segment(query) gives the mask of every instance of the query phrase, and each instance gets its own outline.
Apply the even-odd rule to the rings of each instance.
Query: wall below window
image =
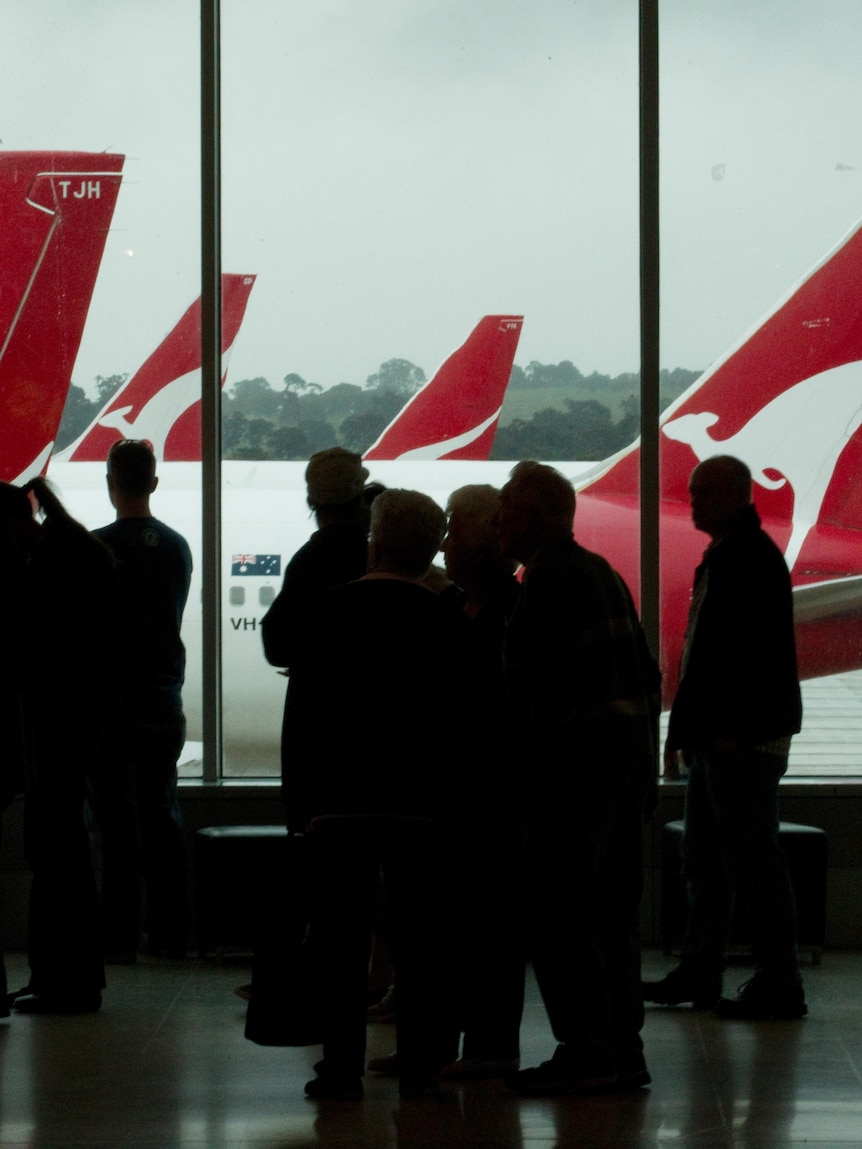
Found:
[[[862,783],[788,782],[781,790],[781,819],[820,827],[827,832],[829,855],[827,894],[827,948],[862,948],[862,834]],[[227,784],[219,786],[183,785],[181,801],[191,843],[196,831],[206,826],[279,824],[283,817],[278,788],[271,784]],[[22,803],[18,800],[3,816],[3,837],[0,852],[0,918],[6,950],[25,950],[29,876],[23,854],[22,829]],[[684,788],[681,784],[662,784],[658,809],[647,833],[645,847],[646,879],[642,921],[643,938],[646,945],[660,945],[661,830],[665,823],[682,817]],[[256,881],[259,875],[249,875],[249,881]]]

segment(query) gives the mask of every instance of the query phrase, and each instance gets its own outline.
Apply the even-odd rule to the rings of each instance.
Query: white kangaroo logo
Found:
[[[163,461],[166,438],[176,421],[201,395],[201,373],[200,368],[172,380],[158,391],[146,402],[132,422],[126,418],[133,409],[133,405],[118,407],[108,411],[97,421],[100,426],[115,429],[125,438],[147,439],[151,442],[157,460]]]
[[[862,423],[862,361],[853,361],[806,379],[778,395],[754,415],[738,432],[726,439],[716,440],[708,431],[721,421],[717,414],[709,412],[687,414],[668,422],[661,430],[668,438],[688,444],[699,461],[720,454],[732,454],[747,463],[756,482],[767,489],[778,489],[789,481],[795,497],[793,531],[784,556],[791,570],[810,527],[816,523],[839,456]],[[770,479],[766,469],[779,472],[783,478]]]

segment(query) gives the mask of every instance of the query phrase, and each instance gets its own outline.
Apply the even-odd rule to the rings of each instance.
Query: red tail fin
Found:
[[[486,460],[489,455],[520,335],[523,317],[495,315],[483,318],[462,346],[446,360],[431,380],[406,405],[364,456],[368,460],[411,459],[453,459]]]
[[[688,475],[699,460],[724,452],[742,458],[749,466],[757,484],[755,494],[759,511],[770,518],[794,519],[809,524],[817,521],[842,451],[846,460],[860,452],[852,444],[862,422],[862,225],[858,225],[819,265],[778,304],[777,308],[674,403],[662,416],[662,499],[686,503]],[[606,494],[637,491],[637,444],[611,464],[590,486],[591,492]],[[802,538],[788,546],[788,560],[791,566]],[[845,503],[842,514],[845,523],[849,512]]]
[[[119,438],[130,437],[146,439],[152,443],[157,459],[168,461],[199,461],[201,456],[200,407],[201,381],[201,305],[199,297],[188,309],[174,328],[139,369],[110,400],[85,433],[57,457],[65,461],[104,461],[112,444]],[[243,319],[248,299],[256,277],[252,275],[223,274],[222,282],[222,385],[225,380],[229,355]]]
[[[0,152],[0,412],[0,425],[5,431],[0,458],[0,479],[20,482],[44,470],[56,436],[119,189],[124,156],[78,152]]]

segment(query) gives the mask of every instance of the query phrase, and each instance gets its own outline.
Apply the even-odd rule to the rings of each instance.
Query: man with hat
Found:
[[[365,574],[367,561],[368,506],[364,496],[364,485],[369,475],[359,455],[341,447],[333,447],[311,455],[305,474],[308,504],[314,513],[318,528],[305,545],[298,550],[286,568],[282,588],[262,622],[262,634],[265,656],[271,664],[289,669],[303,623],[311,603],[323,590],[361,578]]]

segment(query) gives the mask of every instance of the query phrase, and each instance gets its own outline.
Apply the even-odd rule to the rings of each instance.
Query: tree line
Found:
[[[405,359],[388,359],[361,385],[343,382],[326,389],[293,373],[284,375],[281,388],[273,388],[265,377],[239,380],[224,389],[222,404],[222,442],[224,459],[261,460],[302,460],[321,449],[338,445],[363,454],[426,380],[424,370]],[[570,361],[545,365],[534,361],[523,368],[514,365],[491,455],[492,459],[599,460],[628,445],[638,435],[639,374],[626,373],[613,377],[594,372],[585,377]],[[89,399],[82,387],[71,385],[58,435],[58,450],[70,444],[89,426],[109,399],[127,379],[126,375],[97,376],[94,399]],[[699,372],[680,369],[661,372],[661,405],[665,406],[697,379]]]

